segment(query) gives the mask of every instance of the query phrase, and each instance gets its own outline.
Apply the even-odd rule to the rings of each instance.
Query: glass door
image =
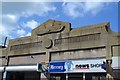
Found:
[[[7,80],[24,80],[24,74],[17,72],[8,72],[7,75]]]
[[[62,73],[57,73],[55,74],[51,74],[51,79],[49,80],[66,80],[66,74]]]
[[[104,73],[86,73],[85,76],[85,80],[106,80],[106,74]]]
[[[40,76],[41,78],[40,73],[36,72],[29,71],[27,72],[8,72],[7,75],[7,80],[40,80]]]
[[[69,73],[68,76],[68,80],[83,80],[83,74],[79,73]]]

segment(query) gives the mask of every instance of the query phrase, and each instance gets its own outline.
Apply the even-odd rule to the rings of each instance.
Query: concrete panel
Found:
[[[43,55],[32,55],[24,56],[10,57],[9,65],[14,65],[27,64],[35,64],[39,63],[44,62],[46,61],[46,57],[45,54]]]
[[[120,56],[120,46],[113,46],[112,48],[112,52],[113,56]]]
[[[63,60],[74,59],[79,59],[82,58],[80,59],[84,58],[86,59],[87,58],[91,58],[102,57],[106,57],[106,52],[105,48],[100,48],[98,49],[93,49],[81,50],[71,51],[59,52],[51,53],[51,61],[59,60]]]

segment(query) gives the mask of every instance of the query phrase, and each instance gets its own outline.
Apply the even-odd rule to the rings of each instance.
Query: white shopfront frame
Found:
[[[112,68],[115,69],[120,69],[120,56],[113,56],[112,59]]]

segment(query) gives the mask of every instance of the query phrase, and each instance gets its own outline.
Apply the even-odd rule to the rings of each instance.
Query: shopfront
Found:
[[[6,80],[41,80],[41,76],[40,75],[41,73],[33,71],[26,71],[22,72],[18,71],[11,72],[13,71],[9,71],[8,73],[7,71],[7,76]]]
[[[6,80],[41,80],[41,73],[42,69],[40,65],[39,67],[36,63],[36,65],[28,65],[24,66],[26,65],[22,66],[18,65],[20,66],[6,66],[3,74],[3,79]]]
[[[88,60],[69,60],[62,62],[51,62],[49,65],[49,72],[51,73],[51,77],[55,76],[58,77],[59,75],[60,80],[64,80],[65,80],[66,77],[66,80],[101,80],[105,80],[106,76],[106,72],[105,65],[106,60],[104,59],[90,59]],[[64,79],[63,78],[64,76]]]

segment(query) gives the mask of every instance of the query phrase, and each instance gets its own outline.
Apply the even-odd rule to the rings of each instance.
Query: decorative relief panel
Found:
[[[33,34],[40,36],[46,34],[54,33],[59,32],[63,32],[61,31],[66,30],[65,28],[67,27],[65,26],[70,26],[70,23],[67,23],[53,20],[48,20],[48,21],[42,24],[33,30],[32,33]]]
[[[51,48],[53,43],[51,39],[44,39],[43,42],[43,46],[48,49]]]

